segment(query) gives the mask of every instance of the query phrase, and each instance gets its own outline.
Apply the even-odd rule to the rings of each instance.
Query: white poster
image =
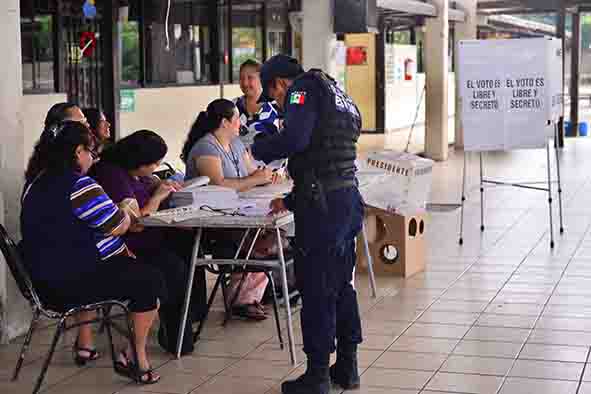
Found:
[[[561,104],[556,103],[557,97],[561,97],[561,85],[562,66],[556,67],[556,56],[561,41],[545,38],[531,39],[483,40],[460,41],[458,55],[459,88],[465,147],[466,151],[480,151],[543,148],[552,132],[552,124],[558,117],[561,112]]]

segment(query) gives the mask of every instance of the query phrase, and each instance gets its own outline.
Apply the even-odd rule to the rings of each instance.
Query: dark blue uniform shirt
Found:
[[[288,89],[284,106],[284,128],[281,133],[271,136],[267,138],[255,141],[252,147],[252,153],[255,159],[268,163],[275,160],[289,157],[306,149],[310,143],[313,130],[314,130],[319,119],[319,112],[321,111],[322,97],[323,92],[317,82],[308,78],[295,80],[293,85]]]

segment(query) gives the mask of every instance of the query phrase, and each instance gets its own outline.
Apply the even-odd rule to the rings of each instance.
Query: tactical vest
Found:
[[[296,79],[293,85],[297,86],[298,82],[305,79],[314,79],[322,92],[321,103],[317,110],[319,117],[316,128],[313,130],[310,143],[306,150],[297,154],[290,158],[288,169],[290,174],[294,179],[296,187],[307,187],[316,182],[327,184],[333,184],[341,180],[353,179],[356,171],[356,144],[360,135],[361,123],[360,113],[352,99],[337,86],[335,81],[320,70],[311,70]]]

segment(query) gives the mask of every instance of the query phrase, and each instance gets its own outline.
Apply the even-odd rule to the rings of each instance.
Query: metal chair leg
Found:
[[[283,350],[284,348],[284,344],[283,340],[278,309],[278,301],[275,286],[274,280],[270,271],[265,271],[265,274],[269,280],[269,283],[272,289],[273,301],[273,309],[275,322],[276,324],[277,332],[280,344],[280,349]]]
[[[60,338],[64,330],[66,322],[66,315],[60,319],[60,320],[56,329],[50,349],[43,364],[42,369],[33,390],[33,394],[37,394],[40,389],[50,364],[57,345]]]
[[[21,349],[14,372],[12,378],[12,382],[17,380],[25,358],[25,356],[31,342],[33,333],[35,329],[40,316],[40,312],[36,310],[33,315],[30,326]]]
[[[226,309],[225,318],[223,322],[221,326],[225,326],[229,320],[231,320],[232,316],[232,312],[235,304],[242,290],[245,281],[248,274],[248,272],[244,271],[242,275],[239,283],[234,295],[233,295],[231,300],[230,301],[229,305],[226,306],[225,311]],[[224,302],[226,301],[225,299]]]
[[[196,342],[199,338],[205,323],[207,319],[216,294],[221,283],[223,279],[223,275],[220,274],[217,279],[211,294],[208,301],[207,308],[203,317],[196,332],[193,337],[193,341]]]
[[[135,329],[128,310],[124,309],[126,313],[126,321],[129,334],[129,338],[128,339],[132,352],[133,362],[135,366],[139,366],[139,362],[137,350],[136,343]]]
[[[110,307],[106,307],[101,309],[101,313],[103,313],[103,319],[101,323],[101,327],[104,327],[107,333],[111,354],[113,364],[114,369],[117,362],[115,353],[116,354],[114,345],[113,340],[112,329],[111,324],[112,324],[110,315],[111,309]]]
[[[104,333],[106,323],[107,322],[103,319],[98,329],[98,334],[100,334]],[[104,314],[110,314],[111,308],[113,307],[109,306],[105,306],[107,307],[101,308],[100,312],[103,313],[103,317],[107,315]]]

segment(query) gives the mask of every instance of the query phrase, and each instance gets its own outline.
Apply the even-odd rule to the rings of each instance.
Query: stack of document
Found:
[[[241,207],[238,193],[233,189],[225,187],[213,185],[208,185],[187,190],[183,190],[174,193],[171,197],[171,204],[175,207],[180,207],[190,205],[197,207],[207,206],[212,209],[232,209]]]

